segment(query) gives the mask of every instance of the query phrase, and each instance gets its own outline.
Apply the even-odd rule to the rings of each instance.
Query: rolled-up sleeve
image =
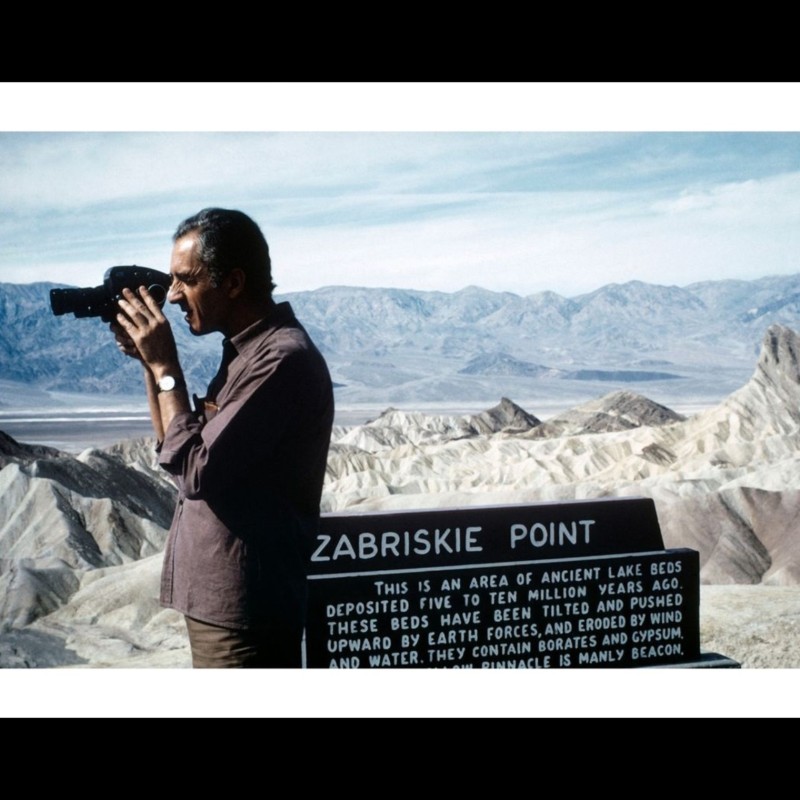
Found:
[[[203,427],[202,423],[193,412],[184,412],[176,415],[171,422],[158,449],[159,461],[160,466],[173,476],[177,477],[181,476],[184,458],[189,449],[202,442],[201,432]]]

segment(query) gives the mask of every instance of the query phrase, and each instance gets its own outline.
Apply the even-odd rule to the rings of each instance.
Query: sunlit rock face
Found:
[[[327,510],[357,507],[367,510],[495,503],[530,502],[633,495],[653,496],[668,547],[690,546],[700,550],[703,581],[719,583],[797,584],[800,566],[800,537],[797,533],[800,467],[800,343],[796,331],[774,325],[766,332],[755,372],[749,382],[716,407],[686,419],[667,408],[629,391],[617,391],[542,422],[519,408],[512,417],[523,422],[476,428],[473,417],[445,417],[389,411],[370,424],[338,432],[332,447],[325,496]]]

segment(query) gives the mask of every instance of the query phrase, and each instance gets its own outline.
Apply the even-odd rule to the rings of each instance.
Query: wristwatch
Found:
[[[157,381],[158,392],[168,392],[184,386],[184,382],[170,375],[165,375]]]

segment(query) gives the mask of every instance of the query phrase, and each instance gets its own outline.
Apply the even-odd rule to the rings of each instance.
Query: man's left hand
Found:
[[[143,285],[138,291],[138,295],[128,288],[123,289],[123,295],[118,303],[120,311],[117,315],[116,320],[134,344],[141,359],[157,379],[166,374],[174,374],[181,369],[173,332],[159,305]]]

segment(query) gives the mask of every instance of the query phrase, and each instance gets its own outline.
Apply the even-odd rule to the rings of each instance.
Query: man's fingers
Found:
[[[141,297],[128,288],[124,289],[118,302],[119,312],[116,319],[126,335],[132,342],[141,361],[149,366],[173,363],[177,361],[177,352],[171,327],[166,317],[162,314],[157,302],[144,287],[140,287]]]
[[[116,316],[117,323],[120,328],[126,331],[131,328],[135,327],[132,321],[127,314],[120,311]]]
[[[144,302],[135,295],[131,290],[127,288],[123,290],[123,296],[119,299],[118,304],[121,310],[127,315],[130,320],[133,320],[136,315],[149,318],[148,309]]]
[[[158,322],[162,322],[164,318],[159,304],[144,285],[138,288],[138,294],[132,290],[127,288],[123,289],[123,296],[119,302],[120,307],[128,313],[132,311],[149,320],[151,318]]]
[[[125,327],[129,326],[133,327],[131,322],[121,314],[117,316],[117,321],[112,321],[109,327],[115,337],[115,342],[119,350],[125,355],[141,360],[141,355],[132,337],[126,332]]]
[[[134,345],[123,342],[124,341],[117,340],[117,347],[124,355],[140,359],[140,355],[137,349]]]

